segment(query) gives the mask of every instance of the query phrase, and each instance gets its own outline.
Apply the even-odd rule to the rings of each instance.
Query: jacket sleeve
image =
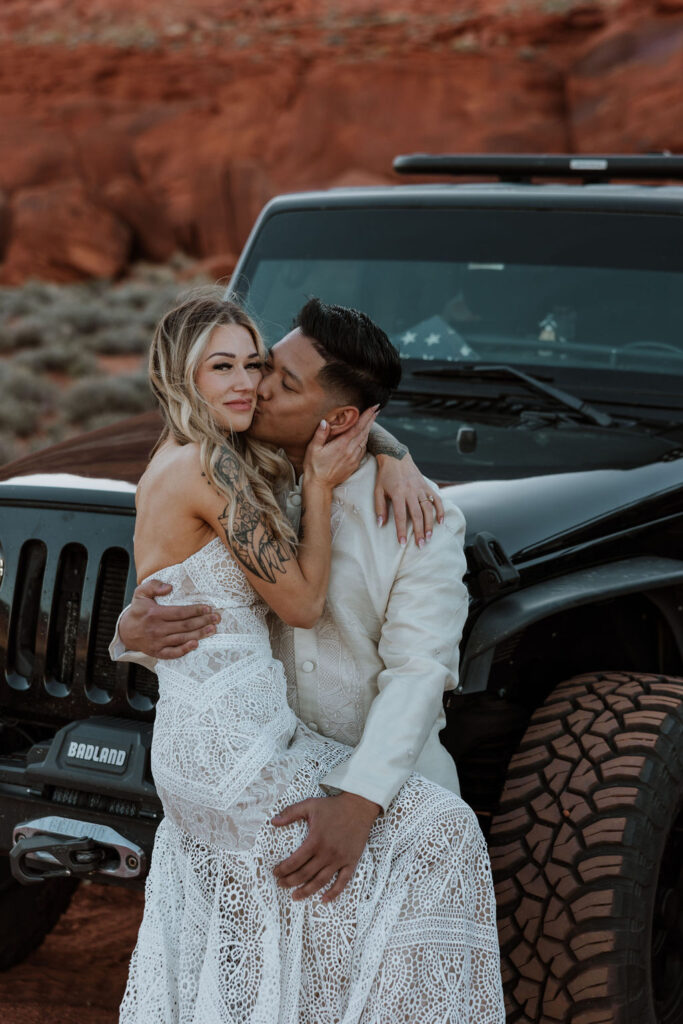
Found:
[[[109,646],[109,654],[112,661],[119,662],[134,662],[146,668],[151,672],[156,673],[156,666],[157,660],[138,651],[128,651],[125,647],[119,635],[119,626],[122,616],[129,610],[130,604],[123,609],[117,620],[115,632],[114,636]]]
[[[468,609],[468,596],[463,580],[466,567],[464,552],[465,521],[459,509],[448,505],[444,524],[434,530],[432,540],[420,551],[409,538],[389,598],[379,643],[379,653],[384,666],[377,678],[378,693],[371,706],[360,742],[347,761],[333,770],[324,780],[325,786],[358,794],[381,805],[385,810],[414,767],[427,739],[443,709],[443,692],[457,685],[460,640]]]

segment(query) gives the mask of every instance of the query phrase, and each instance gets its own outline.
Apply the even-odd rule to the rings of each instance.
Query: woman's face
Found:
[[[243,327],[236,325],[220,325],[213,330],[200,360],[195,379],[197,389],[213,410],[218,425],[236,432],[245,431],[251,424],[256,401],[256,391],[262,375],[262,362],[250,333]]]

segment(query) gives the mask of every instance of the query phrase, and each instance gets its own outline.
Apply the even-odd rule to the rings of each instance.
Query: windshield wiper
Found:
[[[579,398],[565,391],[545,383],[513,366],[502,364],[468,364],[462,363],[457,365],[442,366],[438,369],[416,369],[412,371],[414,376],[441,378],[470,376],[475,377],[484,375],[513,377],[520,380],[531,390],[545,394],[556,402],[579,413],[590,422],[603,427],[611,426],[614,422],[612,417]]]

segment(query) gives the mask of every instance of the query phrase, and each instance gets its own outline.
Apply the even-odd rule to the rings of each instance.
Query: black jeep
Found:
[[[381,418],[429,476],[440,481],[467,516],[471,610],[463,643],[460,687],[447,697],[448,724],[442,739],[457,761],[464,792],[488,834],[496,885],[509,1022],[679,1024],[683,1019],[683,588],[683,187],[652,182],[683,178],[683,157],[494,157],[399,157],[396,171],[439,175],[438,183],[281,196],[267,205],[254,229],[230,284],[272,342],[288,330],[293,315],[309,295],[365,310],[387,330],[404,359],[403,383]],[[0,588],[0,833],[1,967],[18,962],[53,925],[81,876],[118,885],[141,885],[161,810],[148,766],[156,690],[155,677],[140,667],[111,663],[106,652],[117,616],[132,592],[133,489],[160,427],[153,414],[81,437],[7,465],[0,474],[2,581]],[[453,176],[500,180],[452,184]]]

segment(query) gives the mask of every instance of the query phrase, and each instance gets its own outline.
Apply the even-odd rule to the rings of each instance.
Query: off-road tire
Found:
[[[680,1024],[683,1020],[683,679],[633,673],[605,672],[576,677],[559,685],[533,715],[521,743],[510,764],[498,813],[494,815],[490,833],[490,849],[496,892],[508,1024]]]
[[[4,924],[0,931],[0,970],[5,970],[19,963],[41,944],[69,905],[77,883],[70,879],[51,880],[29,886],[22,886],[11,876],[7,856],[0,858],[0,920]]]

